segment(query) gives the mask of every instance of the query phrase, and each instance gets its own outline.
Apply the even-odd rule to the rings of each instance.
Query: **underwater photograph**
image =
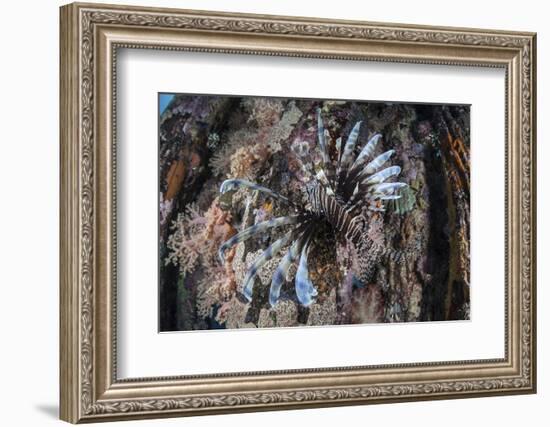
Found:
[[[159,119],[158,180],[159,196],[159,332],[248,328],[273,328],[385,323],[470,320],[470,105],[162,93],[158,97]]]

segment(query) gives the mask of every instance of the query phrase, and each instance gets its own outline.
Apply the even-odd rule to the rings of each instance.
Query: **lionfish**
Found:
[[[244,278],[243,293],[247,300],[251,302],[255,277],[265,263],[276,256],[284,247],[290,246],[278,265],[272,277],[268,302],[274,307],[278,301],[291,264],[298,263],[295,279],[295,292],[299,303],[307,307],[315,301],[318,292],[309,277],[308,264],[308,255],[322,221],[327,221],[337,238],[343,238],[357,261],[358,269],[355,273],[360,282],[367,283],[372,278],[381,255],[381,250],[368,235],[368,222],[365,210],[384,211],[383,201],[394,200],[401,198],[399,190],[408,185],[401,182],[387,182],[390,178],[397,177],[402,169],[396,165],[382,168],[396,151],[392,149],[374,157],[375,149],[382,135],[376,132],[356,155],[356,146],[362,121],[356,122],[342,148],[342,138],[336,139],[336,159],[331,159],[328,140],[330,136],[324,127],[320,109],[317,109],[317,131],[318,143],[316,147],[320,156],[317,168],[309,149],[304,149],[305,143],[295,151],[297,161],[306,179],[303,200],[296,202],[263,186],[241,179],[228,179],[223,182],[220,189],[221,193],[243,187],[261,192],[287,206],[291,213],[250,226],[223,243],[219,249],[220,261],[224,263],[224,253],[233,246],[273,228],[291,225],[291,230],[274,242],[255,260]]]

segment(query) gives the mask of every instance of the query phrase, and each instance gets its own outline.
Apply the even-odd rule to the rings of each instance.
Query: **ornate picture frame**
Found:
[[[285,409],[528,393],[536,393],[536,35],[531,33],[362,22],[74,3],[61,8],[60,67],[61,202],[60,209],[60,418],[71,423]],[[117,300],[116,277],[117,258],[116,209],[116,72],[117,50],[122,48],[185,51],[400,63],[501,68],[505,73],[505,184],[505,307],[504,358],[477,360],[304,369],[164,377],[121,379],[117,378]]]

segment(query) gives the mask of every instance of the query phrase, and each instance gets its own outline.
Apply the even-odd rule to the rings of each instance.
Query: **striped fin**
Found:
[[[402,197],[399,193],[399,195],[387,195],[380,197],[380,200],[396,200],[401,198]]]
[[[366,155],[361,161],[357,160],[356,161],[350,170],[341,188],[341,192],[346,200],[350,195],[351,190],[354,189],[352,195],[356,193],[358,184],[365,179],[365,177],[374,173],[395,153],[395,150],[389,150],[378,156],[364,167],[364,164],[367,159]]]
[[[295,241],[291,247],[281,261],[273,275],[271,284],[270,288],[269,299],[270,304],[272,307],[276,305],[279,299],[281,287],[284,282],[285,282],[288,271],[291,265],[295,262],[298,257],[299,247],[301,243],[301,238],[300,240]]]
[[[364,172],[366,174],[372,174],[378,170],[395,152],[396,151],[392,149],[376,157],[376,158],[366,165]]]
[[[407,184],[400,182],[395,182],[393,183],[386,183],[378,184],[372,187],[372,190],[375,195],[387,195],[394,194],[396,190],[398,190],[407,186]]]
[[[385,200],[394,200],[402,197],[395,192],[409,185],[405,183],[399,182],[394,182],[390,183],[382,183],[369,186],[364,184],[357,184],[355,191],[345,207],[353,207],[360,203],[361,199],[365,199],[374,200],[378,199]],[[390,197],[388,196],[398,195],[400,197]]]
[[[317,111],[318,133],[318,137],[320,150],[324,166],[329,165],[330,161],[328,154],[328,149],[326,141],[326,136],[320,108],[318,108]]]
[[[340,137],[338,137],[335,142],[337,153],[337,161],[339,167],[339,165],[341,160],[342,152],[342,138]]]
[[[267,248],[263,253],[252,265],[245,276],[244,281],[243,293],[246,298],[251,302],[254,282],[254,278],[255,278],[259,270],[264,264],[275,256],[291,239],[293,235],[293,231],[290,231],[281,238],[276,241]]]
[[[363,148],[354,163],[353,168],[360,165],[363,162],[371,158],[373,154],[378,143],[382,136],[381,134],[377,133],[371,137],[367,143]]]
[[[297,297],[299,301],[302,305],[307,307],[313,303],[313,299],[317,294],[317,292],[309,278],[309,274],[307,262],[308,254],[309,244],[306,244],[303,249],[302,249],[298,268],[295,279],[295,288]]]
[[[218,254],[221,262],[224,263],[224,252],[233,246],[250,238],[270,228],[283,226],[289,224],[295,224],[298,220],[298,216],[287,216],[285,217],[280,217],[265,221],[247,228],[229,239],[220,246]]]
[[[387,179],[393,176],[397,175],[401,172],[401,168],[398,166],[391,166],[376,173],[368,178],[365,182],[367,184],[378,184],[383,183]]]
[[[340,171],[347,168],[352,159],[355,147],[360,131],[361,121],[358,121],[353,128],[349,135],[344,148],[340,163]]]
[[[278,194],[267,188],[251,182],[241,179],[228,179],[221,184],[220,191],[222,194],[228,191],[233,190],[240,187],[244,187],[263,192],[269,195],[274,198],[282,201],[288,204],[293,205],[293,204],[290,200],[283,196]]]

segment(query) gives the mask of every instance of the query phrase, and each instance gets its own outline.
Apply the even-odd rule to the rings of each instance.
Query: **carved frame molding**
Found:
[[[508,393],[533,393],[536,387],[535,282],[536,261],[535,104],[535,34],[467,29],[429,27],[302,18],[84,4],[73,4],[61,7],[61,238],[60,242],[61,260],[61,419],[72,422],[204,414],[258,410],[478,396]],[[116,50],[122,47],[236,53],[456,65],[502,67],[506,69],[507,140],[506,195],[506,355],[505,359],[381,366],[212,375],[176,378],[148,378],[123,381],[116,379],[116,233],[113,225],[116,219],[114,179],[116,160],[113,148],[116,125]]]

